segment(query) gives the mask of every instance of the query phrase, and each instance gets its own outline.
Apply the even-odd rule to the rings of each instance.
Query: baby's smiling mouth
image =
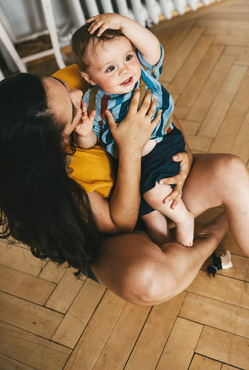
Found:
[[[132,84],[133,78],[134,77],[129,77],[129,78],[122,82],[121,85],[129,85],[131,82]]]

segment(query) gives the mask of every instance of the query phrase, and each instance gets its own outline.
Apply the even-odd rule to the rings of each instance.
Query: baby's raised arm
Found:
[[[152,65],[156,65],[159,60],[161,55],[160,44],[157,38],[154,34],[144,27],[138,23],[127,17],[118,14],[112,13],[99,14],[101,15],[94,16],[87,20],[88,23],[93,22],[89,27],[88,31],[92,34],[97,30],[98,30],[97,36],[99,37],[106,29],[111,29],[120,30],[132,43],[140,52],[148,63]]]

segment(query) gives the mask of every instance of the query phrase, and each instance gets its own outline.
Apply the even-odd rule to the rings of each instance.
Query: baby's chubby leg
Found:
[[[142,216],[142,218],[146,226],[147,231],[153,242],[160,246],[170,241],[171,241],[170,233],[169,232],[166,217],[161,213],[155,210],[152,212]]]
[[[169,218],[176,223],[176,238],[179,243],[190,248],[193,244],[194,230],[194,218],[191,212],[188,211],[181,199],[177,206],[173,211],[170,207],[171,203],[163,203],[163,201],[168,194],[173,190],[169,185],[160,185],[156,184],[156,186],[148,191],[143,195],[146,202],[153,208]]]

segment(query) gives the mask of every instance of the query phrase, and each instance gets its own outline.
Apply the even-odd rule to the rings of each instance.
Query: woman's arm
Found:
[[[152,65],[156,65],[160,58],[161,54],[160,44],[156,36],[149,30],[130,18],[113,13],[107,13],[92,17],[86,21],[89,22],[94,22],[89,26],[89,31],[91,34],[98,30],[97,36],[99,37],[106,29],[111,29],[120,30],[131,42],[140,52],[148,63]]]
[[[172,202],[171,207],[173,210],[177,205],[182,195],[182,190],[187,177],[190,171],[193,161],[193,155],[185,137],[184,132],[181,125],[175,116],[173,116],[173,122],[175,127],[179,129],[182,133],[184,137],[185,141],[185,152],[179,153],[173,157],[173,161],[180,162],[180,170],[179,174],[173,177],[162,179],[159,182],[159,184],[177,184],[173,190],[164,200],[164,202]]]
[[[144,99],[142,106],[137,111],[140,93],[137,89],[133,96],[128,113],[125,118],[120,124],[116,124],[111,113],[107,112],[107,119],[114,139],[118,146],[119,154],[119,162],[116,183],[111,199],[108,201],[95,192],[90,193],[89,197],[96,220],[100,231],[108,233],[113,233],[128,232],[132,231],[136,224],[140,202],[140,190],[141,158],[143,147],[148,140],[153,130],[161,119],[161,113],[159,110],[153,122],[147,113],[155,114],[156,108],[156,101],[151,102],[151,93],[149,90]]]

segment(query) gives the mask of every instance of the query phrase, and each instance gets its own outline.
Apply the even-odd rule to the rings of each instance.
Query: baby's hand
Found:
[[[106,29],[121,30],[122,26],[122,24],[125,20],[127,18],[118,14],[110,13],[104,13],[106,14],[102,14],[95,16],[94,16],[88,19],[87,23],[93,22],[92,23],[88,29],[89,33],[92,34],[98,29],[98,31],[97,36],[100,37],[101,35]]]
[[[82,107],[82,116],[80,121],[76,127],[75,126],[75,131],[79,136],[86,137],[92,132],[93,128],[94,120],[96,113],[96,111],[92,111],[88,117],[87,113],[87,109],[86,104],[87,103],[83,102]]]

